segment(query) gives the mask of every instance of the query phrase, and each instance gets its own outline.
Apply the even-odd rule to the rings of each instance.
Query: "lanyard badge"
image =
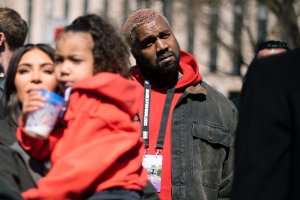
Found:
[[[161,183],[162,165],[162,160],[163,158],[159,151],[157,151],[156,155],[149,155],[145,153],[143,161],[143,167],[147,170],[148,176],[148,178],[152,184],[156,189],[157,193],[161,191]]]
[[[162,166],[162,162],[163,158],[161,154],[161,150],[163,149],[163,145],[165,137],[168,120],[170,110],[174,94],[175,88],[172,88],[167,90],[166,98],[163,110],[157,141],[155,146],[157,150],[156,155],[148,155],[146,150],[143,161],[143,167],[147,170],[148,174],[148,178],[159,193],[161,190],[161,184]],[[149,127],[150,111],[151,89],[151,85],[149,81],[145,80],[144,83],[144,110],[142,128],[142,136],[145,142],[146,149],[150,148],[149,147]]]

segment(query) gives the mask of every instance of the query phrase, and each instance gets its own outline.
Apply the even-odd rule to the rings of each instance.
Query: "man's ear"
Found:
[[[0,32],[0,46],[4,45],[5,40],[5,36],[3,32]]]

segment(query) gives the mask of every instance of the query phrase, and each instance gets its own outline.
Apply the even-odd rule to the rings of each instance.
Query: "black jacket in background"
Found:
[[[233,200],[280,200],[299,199],[300,177],[300,48],[285,54],[256,60],[250,67],[242,90],[240,102],[240,114],[236,137],[235,162],[235,173],[233,185]]]
[[[0,169],[0,199],[11,200],[15,200],[22,199],[20,193],[21,192],[33,187],[36,187],[32,178],[28,172],[26,165],[23,162],[22,158],[19,157],[20,155],[8,147],[8,146],[0,144],[0,162],[1,160]]]
[[[22,148],[18,145],[15,134],[16,130],[16,126],[9,122],[7,114],[4,118],[0,119],[0,200],[15,200],[22,199],[20,193],[30,188],[36,187],[35,180],[41,177],[45,170],[43,162],[36,161],[29,157]]]

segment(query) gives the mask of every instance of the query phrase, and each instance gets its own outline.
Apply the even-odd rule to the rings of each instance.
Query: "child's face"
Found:
[[[72,86],[79,81],[93,76],[94,66],[94,59],[92,50],[94,45],[92,37],[89,33],[77,32],[68,32],[61,35],[56,42],[55,71],[56,76],[60,84],[60,86],[63,90],[68,87]]]

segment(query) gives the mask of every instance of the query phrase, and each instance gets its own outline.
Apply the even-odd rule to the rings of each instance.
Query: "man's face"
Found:
[[[153,76],[162,76],[167,75],[171,73],[178,73],[179,63],[180,48],[178,43],[171,29],[166,21],[161,17],[159,17],[154,20],[148,23],[138,26],[135,30],[136,36],[136,40],[135,46],[132,47],[131,51],[136,60],[138,66],[140,66],[142,70],[146,75]]]

